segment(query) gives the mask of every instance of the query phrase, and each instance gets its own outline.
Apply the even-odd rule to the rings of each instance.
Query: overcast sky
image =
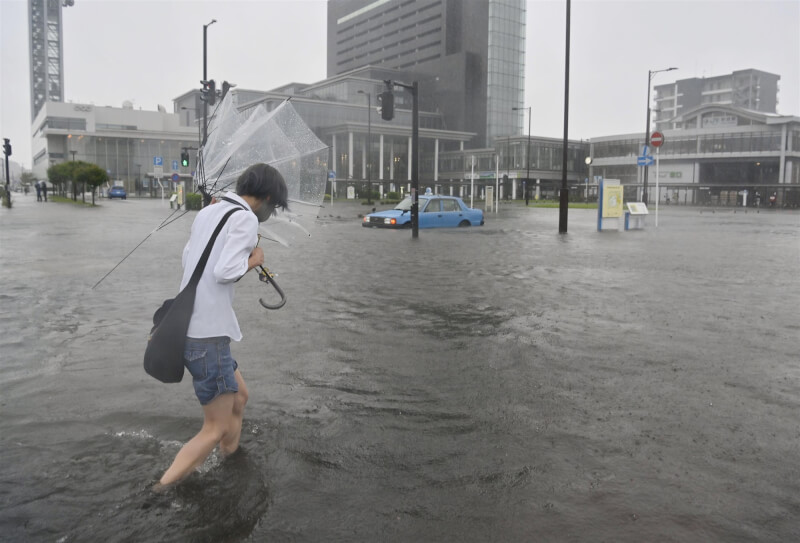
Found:
[[[172,112],[172,99],[199,85],[202,74],[202,27],[213,19],[219,21],[208,28],[208,77],[235,83],[241,88],[267,90],[292,81],[311,83],[326,78],[326,2],[322,0],[75,0],[75,5],[64,9],[64,49],[65,101],[120,107],[125,99],[144,109],[155,110],[160,103]],[[569,137],[576,139],[644,131],[648,71],[675,66],[680,70],[654,76],[654,85],[685,78],[721,75],[743,69],[754,68],[781,75],[778,113],[800,115],[800,0],[689,0],[572,0]],[[529,0],[527,10],[526,106],[533,107],[532,134],[562,138],[566,1]],[[30,169],[30,96],[27,0],[0,0],[0,78],[0,137],[12,138],[15,160]]]

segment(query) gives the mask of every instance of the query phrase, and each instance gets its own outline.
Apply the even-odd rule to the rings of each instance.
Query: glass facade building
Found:
[[[495,137],[522,134],[522,120],[512,113],[512,107],[523,107],[525,60],[525,0],[328,0],[328,77],[334,77],[367,66],[400,70],[406,74],[405,82],[418,81],[420,86],[420,100],[428,110],[441,112],[446,126],[451,130],[474,132],[476,136],[469,146],[480,148],[488,147]]]
[[[519,107],[524,103],[525,59],[525,24],[520,25],[518,21],[525,21],[525,0],[490,0],[489,7],[487,56],[487,140],[492,141],[498,137],[523,133],[523,120],[517,112],[511,110],[515,107]]]

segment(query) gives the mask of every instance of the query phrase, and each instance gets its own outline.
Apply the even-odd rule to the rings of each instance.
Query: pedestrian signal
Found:
[[[181,164],[184,168],[189,166],[189,155],[188,151],[182,151],[181,156]]]

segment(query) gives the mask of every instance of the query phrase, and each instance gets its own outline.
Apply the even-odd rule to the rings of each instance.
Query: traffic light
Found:
[[[214,105],[216,100],[216,95],[215,80],[202,80],[200,81],[203,86],[201,90],[201,99],[206,102],[210,105]]]
[[[7,157],[12,155],[12,149],[9,138],[4,138],[4,142],[3,147],[4,153]]]
[[[394,115],[394,98],[393,94],[390,90],[386,90],[378,95],[378,99],[380,104],[381,115],[382,119],[388,121],[393,119]]]
[[[188,151],[184,150],[181,153],[181,164],[184,168],[189,166],[189,155]]]

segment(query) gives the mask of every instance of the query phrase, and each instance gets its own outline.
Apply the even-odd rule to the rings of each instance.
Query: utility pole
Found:
[[[419,235],[419,206],[418,202],[419,190],[419,117],[418,94],[418,82],[414,81],[411,85],[385,79],[387,90],[380,95],[383,120],[391,120],[393,116],[393,105],[394,101],[392,92],[394,85],[403,88],[410,92],[412,96],[412,147],[409,159],[412,165],[411,173],[412,189],[411,223],[412,227],[412,239],[417,239]]]
[[[417,239],[419,236],[419,206],[418,202],[419,190],[419,119],[418,96],[418,82],[414,81],[411,85],[395,82],[394,84],[399,86],[409,91],[412,96],[412,148],[411,152],[412,168],[412,205],[411,209],[412,239]]]
[[[645,149],[646,151],[650,144],[650,118],[651,114],[650,99],[651,82],[656,73],[677,70],[677,67],[670,67],[666,69],[654,70],[648,70],[647,101],[646,126],[645,135]],[[644,165],[643,176],[643,185],[642,200],[647,206],[648,202],[648,167]]]
[[[367,204],[371,206],[371,132],[371,93],[360,90],[357,93],[366,95],[368,100],[368,124],[367,147],[367,151],[365,159],[366,165],[368,186],[367,199]]]
[[[9,157],[12,153],[12,149],[9,138],[4,138],[3,150],[5,158],[5,179],[6,183],[5,192],[5,201],[4,205],[9,208],[11,208],[10,184],[9,161]]]
[[[567,180],[568,152],[568,125],[569,103],[569,77],[570,55],[570,24],[571,0],[567,0],[566,5],[566,37],[565,60],[565,87],[564,110],[564,128],[562,159],[562,180],[560,196],[559,215],[559,233],[563,234],[567,233],[568,217],[568,201],[569,203]]]
[[[217,22],[215,18],[209,23],[203,26],[203,81],[208,81],[207,72],[207,27]],[[208,101],[204,101],[203,109],[204,111],[203,120],[203,139],[202,143],[205,144],[207,137],[207,135]]]

